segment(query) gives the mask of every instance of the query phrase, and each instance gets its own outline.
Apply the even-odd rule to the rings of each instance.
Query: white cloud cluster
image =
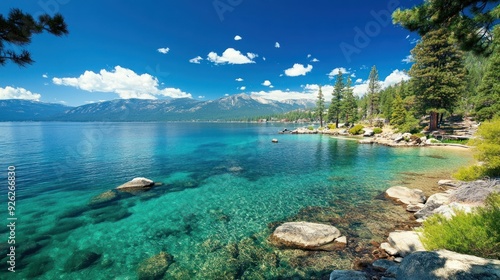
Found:
[[[43,74],[42,77],[46,79],[48,78],[48,75],[47,74]]]
[[[163,96],[175,98],[191,98],[191,94],[184,92],[177,88],[159,88],[159,82],[157,78],[148,74],[139,75],[131,70],[117,65],[111,72],[103,69],[98,73],[91,71],[86,71],[78,77],[60,78],[53,78],[52,82],[57,85],[69,86],[92,92],[101,92],[114,93],[118,94],[120,98],[127,99],[133,98],[148,99],[156,99],[156,96]]]
[[[237,34],[234,38],[235,42],[236,41],[242,40],[242,37],[238,35]]]
[[[215,52],[210,52],[207,59],[212,62],[216,64],[247,64],[254,63],[256,62],[252,60],[258,56],[259,55],[252,53],[248,53],[245,55],[240,52],[241,51],[236,50],[233,48],[228,48],[223,52],[221,56],[220,56]]]
[[[246,86],[243,86],[238,89],[242,91],[246,90]]]
[[[272,84],[269,80],[265,80],[262,84],[263,86],[267,86],[268,87],[272,85]]]
[[[8,86],[4,88],[0,88],[0,99],[18,99],[29,100],[38,101],[41,97],[41,95],[37,93],[33,93],[30,91],[23,88],[15,88]]]
[[[414,62],[413,56],[411,54],[407,56],[402,60],[403,63],[407,63],[408,64]]]
[[[189,60],[190,63],[199,64],[200,64],[200,61],[204,59],[200,56],[198,56]]]
[[[321,61],[316,58],[314,58],[310,61],[315,63]]]
[[[348,74],[350,73],[346,68],[342,67],[337,67],[339,68],[334,68],[328,75],[330,79],[332,79],[336,76],[341,72],[344,74]]]
[[[242,78],[236,78],[238,79],[234,79],[239,82],[241,82],[245,80]]]
[[[170,50],[170,48],[166,47],[168,48],[161,48],[157,49],[158,52],[163,54],[167,54]]]
[[[293,65],[293,67],[285,70],[285,75],[292,77],[300,76],[304,76],[308,73],[312,71],[313,67],[312,65],[307,65],[307,67],[304,66],[304,65],[296,63],[296,64]]]
[[[275,44],[275,48],[280,48],[281,46],[279,42],[276,42]]]
[[[399,83],[402,81],[407,81],[411,78],[408,74],[403,71],[399,70],[395,70],[390,74],[382,81],[380,81],[381,88],[384,89]],[[353,87],[353,91],[355,95],[361,96],[367,93],[369,81],[367,80],[359,84],[358,84]],[[358,83],[359,79],[355,82]]]

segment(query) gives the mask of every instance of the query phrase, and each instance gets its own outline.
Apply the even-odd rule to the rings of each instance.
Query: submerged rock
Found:
[[[67,260],[64,267],[66,271],[71,272],[80,270],[89,267],[95,263],[101,256],[101,254],[89,251],[77,251],[72,253],[71,257]]]
[[[334,270],[330,275],[330,280],[365,280],[369,279],[367,274],[363,272],[359,271],[345,270]]]
[[[138,269],[138,278],[141,280],[145,280],[162,279],[164,275],[172,261],[173,257],[164,251],[159,254],[149,258],[139,264]]]
[[[89,205],[93,206],[109,202],[113,201],[118,198],[116,191],[110,190],[107,191],[96,196],[95,196],[90,200]]]
[[[397,231],[389,233],[388,241],[391,246],[397,250],[397,255],[404,257],[409,254],[413,252],[420,251],[425,251],[425,249],[419,238],[418,232],[410,231]]]
[[[151,180],[146,178],[140,177],[138,177],[128,182],[117,187],[116,189],[121,190],[134,190],[147,189],[152,187],[156,184]]]
[[[335,240],[341,236],[340,231],[335,227],[329,225],[305,222],[288,222],[278,227],[271,236],[271,240],[275,245],[299,249],[322,250],[334,250],[335,244],[333,244]]]
[[[486,259],[474,256],[456,253],[451,251],[443,250],[429,252],[416,252],[411,254],[404,258],[400,266],[395,271],[396,279],[415,280],[419,280],[423,279],[430,280],[442,280],[446,279],[465,280],[480,279],[484,280],[489,279],[500,279],[500,260]]]
[[[389,197],[395,199],[395,200],[404,204],[415,204],[424,203],[425,201],[425,196],[421,190],[417,189],[412,189],[405,187],[399,186],[395,186],[386,190],[385,194]]]

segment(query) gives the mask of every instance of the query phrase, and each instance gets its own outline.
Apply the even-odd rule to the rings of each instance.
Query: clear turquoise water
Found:
[[[8,166],[15,166],[17,178],[16,240],[17,246],[16,274],[6,273],[7,228],[1,229],[0,247],[3,255],[0,278],[9,279],[137,279],[137,266],[144,260],[165,250],[175,259],[165,278],[181,278],[203,279],[218,278],[228,268],[223,250],[225,246],[253,237],[257,245],[248,250],[277,250],[265,242],[270,223],[289,220],[309,206],[330,207],[340,217],[346,214],[344,209],[334,207],[337,200],[353,205],[370,203],[405,172],[421,173],[453,170],[471,159],[444,149],[396,149],[380,146],[360,145],[353,141],[318,135],[278,135],[281,125],[261,124],[176,123],[0,123],[0,182],[5,187]],[[164,184],[144,193],[120,194],[118,200],[92,207],[88,203],[92,198],[135,177],[146,177]],[[76,271],[67,270],[69,257],[79,251],[92,251],[102,256],[90,266]],[[262,271],[263,277],[270,278],[269,270],[261,263],[241,266],[237,274],[225,274],[226,278],[243,278],[245,270]],[[2,187],[0,214],[3,221],[7,221],[7,189]],[[286,264],[279,264],[273,275],[286,275]],[[271,138],[278,138],[280,143],[272,144]]]

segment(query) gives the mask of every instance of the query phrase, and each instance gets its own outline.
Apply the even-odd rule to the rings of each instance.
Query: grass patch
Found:
[[[474,255],[485,258],[500,259],[500,193],[494,193],[489,195],[486,201],[486,206],[471,213],[466,213],[462,211],[457,211],[456,215],[449,220],[441,215],[434,215],[427,219],[423,224],[423,228],[418,231],[422,233],[421,240],[425,248],[429,250],[445,249],[465,254]]]

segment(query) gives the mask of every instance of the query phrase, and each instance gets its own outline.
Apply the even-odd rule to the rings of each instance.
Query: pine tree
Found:
[[[402,99],[400,94],[398,93],[397,93],[394,98],[392,104],[392,112],[390,120],[390,124],[396,127],[398,127],[404,124],[405,122],[406,115],[406,111],[407,111],[404,105],[403,99]]]
[[[492,119],[496,116],[500,116],[500,26],[497,26],[494,31],[494,45],[495,49],[493,51],[488,62],[487,68],[480,85],[477,90],[478,94],[476,102],[476,115],[480,121]]]
[[[318,98],[317,103],[316,112],[320,121],[320,127],[323,127],[323,118],[325,107],[324,97],[322,91],[321,86],[319,87]]]
[[[381,86],[380,87],[378,72],[376,68],[376,66],[373,66],[370,72],[369,79],[367,97],[368,95],[368,110],[367,114],[370,121],[370,125],[372,122],[374,117],[378,114],[379,110],[379,101],[380,99],[379,94]]]
[[[347,82],[344,93],[344,97],[341,110],[344,117],[344,119],[345,123],[349,123],[350,121],[354,122],[356,118],[357,108],[357,101],[353,91],[352,85],[352,81],[350,77],[347,77]]]
[[[415,62],[411,68],[409,73],[412,78],[412,86],[418,103],[422,111],[430,114],[430,119],[429,130],[436,130],[438,125],[439,116],[452,111],[459,98],[463,93],[465,89],[465,78],[466,72],[463,64],[462,53],[451,40],[446,30],[440,28],[440,30],[428,32],[416,46],[412,51]]]
[[[328,121],[334,121],[336,126],[334,127],[338,128],[339,121],[341,110],[344,89],[343,74],[340,70],[336,77],[336,81],[332,95],[332,99],[328,110]]]
[[[17,9],[12,9],[6,19],[0,13],[0,65],[5,65],[8,59],[20,66],[25,66],[34,62],[30,54],[26,49],[19,52],[13,50],[7,49],[6,45],[27,46],[31,41],[32,35],[41,33],[45,31],[50,33],[56,36],[60,36],[68,34],[67,26],[62,15],[57,14],[52,17],[47,14],[40,15],[37,21],[32,16]]]

